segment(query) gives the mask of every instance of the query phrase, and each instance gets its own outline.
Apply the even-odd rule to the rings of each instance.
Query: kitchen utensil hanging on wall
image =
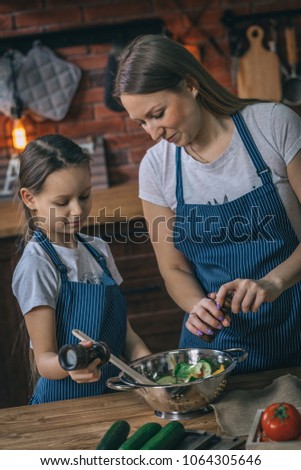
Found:
[[[237,77],[239,62],[239,58],[241,54],[241,50],[242,48],[240,34],[234,27],[230,30],[229,35],[229,43],[231,63],[230,65],[231,67],[231,86],[234,88],[238,87],[237,86]]]
[[[213,49],[217,52],[219,56],[224,56],[224,52],[219,45],[213,35],[206,30],[200,25],[200,21],[205,12],[210,5],[210,0],[205,0],[200,10],[196,15],[192,15],[185,10],[180,0],[174,0],[176,7],[180,9],[183,14],[189,20],[189,25],[187,29],[180,36],[174,39],[179,42],[191,52],[195,56],[198,61],[203,61],[204,57],[204,43],[208,42]],[[185,40],[191,33],[195,28],[204,38],[204,42],[191,43]]]
[[[270,19],[269,32],[270,30],[270,38],[268,42],[268,46],[270,51],[274,53],[278,54],[278,39],[277,25],[277,21],[274,19]],[[279,63],[282,79],[287,78],[289,74],[289,72],[285,65],[284,65],[280,59],[280,58],[279,54]]]
[[[239,64],[237,78],[237,86],[238,96],[242,98],[256,98],[266,100],[271,100],[280,101],[282,93],[281,88],[281,78],[279,58],[276,53],[269,51],[263,47],[264,30],[259,25],[253,25],[248,28],[246,33],[250,46],[243,56],[239,60]]]
[[[13,92],[12,69],[10,59],[13,61],[14,69],[17,74],[23,62],[25,57],[20,51],[11,49],[4,54],[0,59],[0,112],[9,117],[11,116],[11,111],[13,104]]]
[[[114,84],[118,66],[118,57],[121,52],[125,46],[120,43],[122,42],[116,42],[112,44],[112,48],[109,54],[108,61],[105,71],[104,76],[104,101],[107,108],[113,111],[119,112],[125,109],[115,100],[113,96],[114,88]]]
[[[290,75],[283,83],[283,102],[291,106],[297,106],[301,105],[301,78],[297,74],[297,70],[298,58],[297,51],[296,34],[294,26],[289,26],[285,28],[285,37],[288,63],[290,67]]]

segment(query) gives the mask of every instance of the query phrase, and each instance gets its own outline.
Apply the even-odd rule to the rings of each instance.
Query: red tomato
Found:
[[[284,402],[280,403],[274,403],[267,407],[264,411],[261,418],[261,425],[263,430],[269,438],[275,441],[284,441],[293,440],[297,438],[301,431],[301,418],[299,412],[293,405]]]
[[[272,440],[267,436],[265,432],[262,432],[260,436],[260,442],[271,442]]]

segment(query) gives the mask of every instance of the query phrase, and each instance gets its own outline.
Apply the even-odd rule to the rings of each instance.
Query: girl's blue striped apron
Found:
[[[237,113],[232,117],[256,170],[262,181],[261,186],[235,200],[220,205],[185,204],[183,192],[181,162],[181,149],[177,146],[176,155],[176,169],[177,173],[176,192],[177,201],[176,218],[173,237],[175,246],[191,261],[196,276],[205,293],[216,292],[221,285],[238,278],[260,279],[290,256],[299,244],[297,237],[287,216],[281,200],[273,183],[270,173],[241,115]],[[264,303],[257,312],[232,314],[231,326],[222,330],[211,343],[207,343],[200,338],[190,333],[185,326],[188,317],[185,313],[180,341],[180,347],[184,348],[191,347],[217,349],[221,350],[234,347],[244,347],[249,353],[248,359],[238,364],[234,373],[239,373],[301,365],[301,282],[283,292],[273,303]]]
[[[117,356],[121,355],[124,349],[126,332],[126,304],[120,289],[108,270],[105,259],[101,254],[80,235],[76,235],[78,241],[84,244],[88,251],[86,256],[92,255],[97,261],[103,270],[101,284],[94,284],[68,281],[67,268],[61,261],[54,247],[42,232],[37,230],[34,235],[61,274],[61,287],[55,312],[56,318],[56,325],[57,345],[58,349],[65,344],[77,344],[78,342],[71,333],[74,328],[81,330],[95,340],[99,340],[107,343],[112,353]],[[33,404],[98,395],[110,391],[106,386],[106,380],[110,377],[118,375],[119,371],[116,367],[109,363],[101,367],[101,377],[99,381],[94,383],[77,383],[69,377],[59,380],[39,379],[30,403]]]

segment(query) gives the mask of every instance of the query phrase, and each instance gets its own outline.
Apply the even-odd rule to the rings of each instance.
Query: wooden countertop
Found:
[[[92,208],[88,221],[88,225],[101,224],[108,222],[122,221],[126,219],[137,218],[143,217],[141,201],[138,197],[138,182],[130,182],[104,189],[100,189],[92,191]],[[0,200],[0,238],[15,236],[19,234],[21,230],[20,222],[21,216],[21,210],[18,200]]]
[[[94,450],[101,437],[115,420],[122,419],[129,421],[132,433],[145,422],[158,422],[164,425],[169,422],[155,416],[153,411],[133,392],[117,392],[96,397],[64,401],[32,406],[26,406],[4,409],[0,409],[0,449],[11,450],[15,449],[26,450],[70,450],[74,449],[83,450]],[[252,374],[229,377],[227,390],[236,389],[245,389],[252,390],[262,388],[271,383],[274,378],[290,373],[301,378],[301,367],[289,369],[263,372]],[[209,432],[219,432],[214,413],[212,412],[196,419],[182,421],[186,429],[205,430]]]

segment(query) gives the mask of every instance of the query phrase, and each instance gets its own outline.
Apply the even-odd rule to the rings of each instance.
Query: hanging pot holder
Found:
[[[9,117],[11,116],[11,110],[14,103],[13,94],[12,71],[11,64],[11,60],[8,54],[12,55],[13,64],[16,75],[17,74],[23,61],[25,56],[21,52],[17,50],[13,50],[8,53],[5,53],[0,60],[0,111],[4,114]]]
[[[25,107],[28,108],[38,115],[51,120],[58,121],[62,120],[66,115],[69,109],[71,102],[80,82],[81,76],[81,71],[79,67],[57,57],[52,50],[47,47],[36,43],[28,53],[19,70],[17,81],[18,90]]]

